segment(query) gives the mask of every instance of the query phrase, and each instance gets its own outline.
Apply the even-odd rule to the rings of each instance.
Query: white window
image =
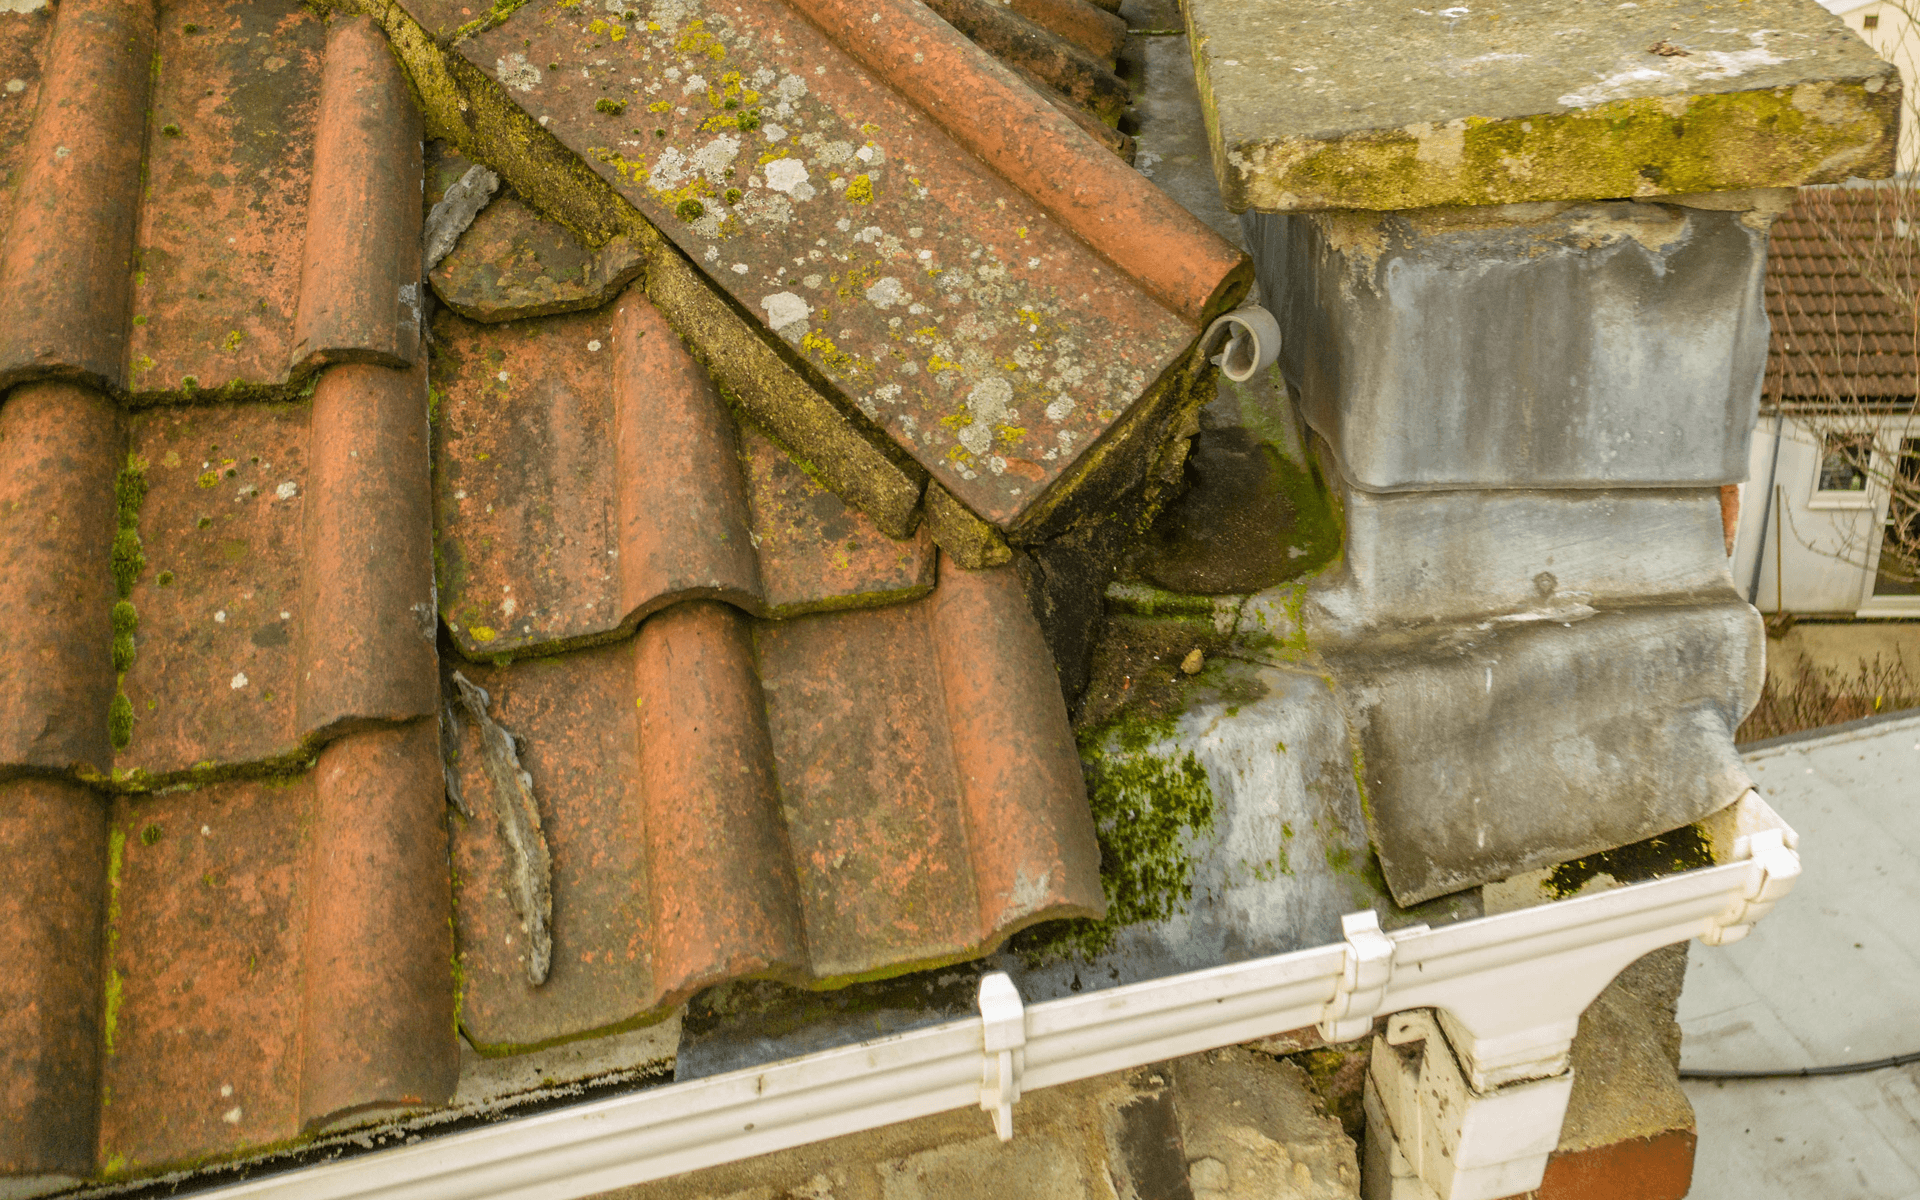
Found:
[[[1817,459],[1807,507],[1814,509],[1870,509],[1876,504],[1868,486],[1874,448],[1872,433],[1830,433],[1821,434],[1821,453]]]

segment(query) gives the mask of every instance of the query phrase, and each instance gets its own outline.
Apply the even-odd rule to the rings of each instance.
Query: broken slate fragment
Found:
[[[423,236],[423,259],[426,269],[430,271],[444,259],[492,198],[502,182],[496,174],[480,164],[468,169],[427,214]]]
[[[498,824],[508,844],[510,869],[507,891],[529,943],[525,961],[528,978],[535,986],[545,982],[550,966],[552,909],[551,864],[530,776],[521,766],[515,740],[489,714],[490,694],[456,671],[450,676],[461,704],[480,737],[480,755],[495,803]]]

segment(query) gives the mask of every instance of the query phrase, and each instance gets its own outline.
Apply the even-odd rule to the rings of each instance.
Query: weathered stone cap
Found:
[[[1898,72],[1812,0],[1646,0],[1616,5],[1606,0],[1518,0],[1426,9],[1396,0],[1302,0],[1284,5],[1250,5],[1240,0],[1191,0],[1185,9],[1216,170],[1228,210],[1385,209],[1647,196],[1885,177],[1893,170],[1900,102]]]

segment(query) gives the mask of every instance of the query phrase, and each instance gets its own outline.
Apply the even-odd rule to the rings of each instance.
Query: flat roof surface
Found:
[[[1693,943],[1679,1017],[1684,1032],[1683,1069],[1790,1069],[1864,1061],[1920,1051],[1920,1033],[1912,1019],[1920,984],[1920,714],[1913,712],[1838,727],[1828,734],[1772,741],[1747,752],[1748,765],[1769,803],[1799,832],[1804,874],[1791,894],[1741,942],[1721,949]],[[1684,1082],[1699,1128],[1693,1200],[1802,1196],[1834,1200],[1900,1200],[1920,1196],[1920,1064],[1851,1075],[1810,1079]]]

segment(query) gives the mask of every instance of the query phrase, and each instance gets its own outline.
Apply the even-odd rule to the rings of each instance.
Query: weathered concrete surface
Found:
[[[1763,667],[1763,634],[1757,614],[1728,590],[1718,600],[1608,607],[1590,614],[1571,609],[1373,637],[1326,653],[1361,747],[1371,836],[1394,898],[1407,904],[1634,841],[1690,823],[1730,803],[1752,784],[1733,749],[1732,731],[1757,700]]]
[[[1315,639],[1347,642],[1396,627],[1526,614],[1570,620],[1610,597],[1677,595],[1730,587],[1716,492],[1710,489],[1658,489],[1457,491],[1378,494],[1343,486],[1339,494],[1346,523],[1345,555],[1313,583],[1305,611]]]
[[[988,1115],[972,1109],[946,1113],[604,1194],[629,1200],[1244,1200],[1345,1200],[1358,1195],[1359,1172],[1354,1143],[1327,1113],[1303,1071],[1259,1052],[1232,1048],[1025,1094],[1017,1105],[1015,1138],[1004,1144],[993,1135]]]
[[[1435,8],[1320,0],[1262,8],[1225,0],[1192,0],[1187,18],[1223,196],[1228,210],[1379,209],[1636,196],[1842,181],[1850,175],[1880,177],[1893,171],[1900,95],[1898,74],[1835,18],[1805,0],[1748,0],[1735,8],[1699,0],[1647,0],[1631,7],[1570,7],[1559,0],[1510,0],[1499,4]]]
[[[1102,851],[1109,902],[1107,922],[1056,925],[1021,935],[993,963],[1013,973],[1025,997],[1036,1000],[1339,941],[1341,915],[1372,906],[1389,926],[1418,919],[1433,924],[1480,915],[1478,894],[1469,892],[1410,915],[1396,906],[1371,858],[1346,717],[1322,669],[1304,659],[1297,637],[1259,629],[1257,600],[1213,598],[1214,617],[1196,620],[1175,616],[1114,622],[1091,696],[1124,686],[1125,706],[1082,727],[1082,748]],[[1202,660],[1191,678],[1181,667],[1197,649]]]
[[[1274,1062],[1257,1052],[1236,1048],[1179,1059],[1170,1064],[1178,1088],[1189,1180],[1194,1200],[1331,1200],[1354,1195],[1360,1178],[1353,1142],[1324,1108],[1305,1072],[1290,1062]]]
[[[1537,1195],[1542,1200],[1570,1200],[1593,1195],[1623,1195],[1636,1200],[1681,1200],[1690,1189],[1696,1133],[1693,1110],[1677,1079],[1681,1034],[1675,1015],[1686,970],[1687,947],[1682,943],[1657,950],[1627,967],[1584,1012],[1572,1051],[1574,1083],[1559,1142]]]
[[[1138,36],[1126,49],[1140,73],[1130,114],[1139,125],[1134,134],[1136,169],[1233,245],[1246,248],[1246,240],[1239,221],[1225,210],[1214,174],[1207,129],[1201,111],[1193,71],[1193,62],[1185,36]],[[1137,22],[1158,15],[1144,13],[1133,16]],[[1160,19],[1179,23],[1177,12]]]
[[[1366,490],[1485,487],[1715,486],[1744,479],[1768,336],[1761,295],[1768,215],[1622,202],[1409,213],[1264,216],[1250,222],[1261,279],[1283,332],[1281,363],[1309,424],[1332,444],[1351,483]],[[1772,193],[1747,201],[1777,207]]]

